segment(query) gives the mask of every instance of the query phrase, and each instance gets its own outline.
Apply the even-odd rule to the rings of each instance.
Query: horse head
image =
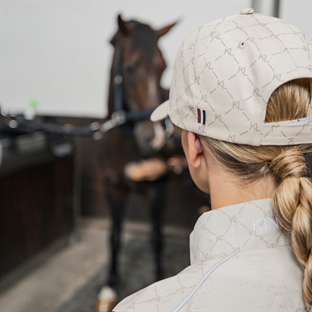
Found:
[[[111,41],[115,49],[111,75],[110,104],[110,113],[116,111],[116,94],[113,93],[114,84],[122,82],[122,103],[117,105],[120,109],[138,116],[132,123],[135,139],[141,153],[146,156],[151,155],[162,148],[166,142],[166,136],[161,123],[153,123],[147,118],[142,118],[138,117],[143,112],[150,112],[168,97],[168,91],[162,89],[160,83],[162,75],[166,67],[166,63],[158,45],[159,38],[166,34],[176,23],[171,24],[158,30],[154,30],[148,25],[135,21],[124,21],[119,14],[118,19],[118,30]]]

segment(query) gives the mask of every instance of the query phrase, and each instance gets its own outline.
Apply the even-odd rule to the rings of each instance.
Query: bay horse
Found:
[[[129,162],[136,162],[143,159],[155,158],[164,159],[177,153],[182,154],[181,144],[176,144],[174,139],[169,141],[166,133],[174,127],[167,124],[167,131],[162,122],[154,123],[148,120],[152,110],[169,97],[169,92],[161,87],[160,83],[162,74],[166,67],[166,63],[158,46],[158,40],[170,30],[176,23],[171,24],[155,31],[148,25],[133,20],[125,21],[118,15],[118,30],[111,40],[114,50],[113,59],[110,74],[108,113],[113,128],[105,134],[102,139],[104,147],[101,159],[104,165],[104,173],[106,194],[112,219],[112,227],[110,240],[111,252],[110,269],[106,287],[115,293],[118,277],[118,258],[120,246],[120,236],[125,207],[129,192],[133,190],[141,192],[149,202],[152,224],[151,240],[155,259],[155,280],[163,278],[163,271],[161,263],[161,255],[163,244],[161,229],[162,224],[165,195],[165,185],[166,173],[150,179],[144,179],[140,182],[134,182],[125,175],[124,169]],[[108,303],[98,304],[98,311],[109,311],[113,306]]]

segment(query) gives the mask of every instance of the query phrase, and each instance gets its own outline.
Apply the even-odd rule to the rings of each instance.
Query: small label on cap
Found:
[[[250,8],[244,8],[246,9],[242,9],[240,12],[241,15],[246,15],[253,14],[254,13],[254,9]]]

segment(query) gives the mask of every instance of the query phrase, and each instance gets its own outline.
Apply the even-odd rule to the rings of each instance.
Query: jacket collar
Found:
[[[290,235],[283,229],[274,216],[272,208],[272,199],[261,200],[253,201],[225,207],[207,212],[200,216],[190,237],[191,264],[208,259],[219,258],[223,258],[229,253],[235,251],[245,251],[257,249],[262,249],[291,244]]]

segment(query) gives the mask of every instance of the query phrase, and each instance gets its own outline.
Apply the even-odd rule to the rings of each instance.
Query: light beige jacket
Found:
[[[292,251],[290,237],[281,227],[273,215],[271,198],[226,207],[205,213],[199,218],[190,237],[191,265],[175,276],[156,283],[128,297],[116,306],[114,311],[246,311],[305,311],[302,290],[303,272]]]

